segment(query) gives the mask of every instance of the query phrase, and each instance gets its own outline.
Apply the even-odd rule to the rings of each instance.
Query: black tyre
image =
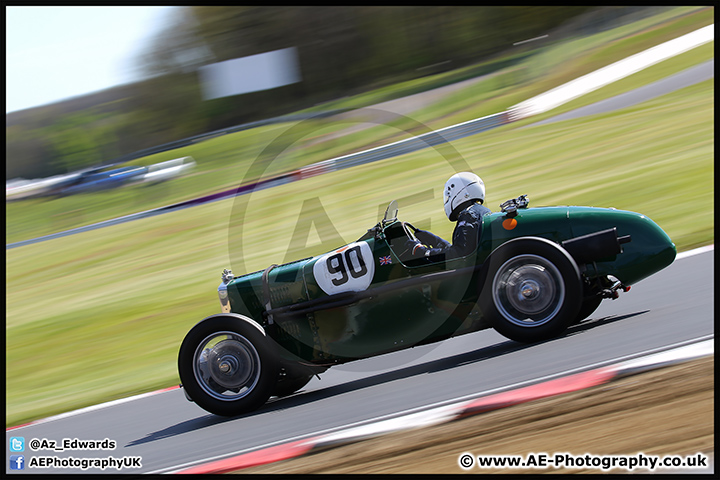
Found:
[[[600,295],[589,299],[585,300],[581,303],[580,309],[574,320],[571,324],[577,324],[581,322],[595,312],[601,303],[603,299]]]
[[[273,395],[279,397],[284,397],[292,394],[296,392],[306,385],[312,379],[312,375],[303,375],[301,376],[281,378],[277,383],[273,392]]]
[[[582,298],[582,285],[578,268],[571,256],[559,245],[543,238],[526,237],[508,241],[496,249],[489,257],[487,274],[480,297],[480,308],[496,330],[506,337],[519,342],[533,342],[555,337],[564,331],[576,317],[579,311]]]
[[[233,416],[255,410],[266,402],[275,387],[278,374],[278,366],[271,343],[257,328],[238,318],[222,316],[207,318],[193,327],[188,333],[182,343],[179,354],[178,363],[179,374],[183,387],[190,398],[202,408],[214,414],[225,416]]]

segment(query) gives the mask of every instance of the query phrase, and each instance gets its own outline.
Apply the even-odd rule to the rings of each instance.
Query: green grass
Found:
[[[355,240],[377,221],[378,205],[430,189],[435,198],[401,208],[400,217],[449,239],[453,225],[443,215],[439,189],[453,170],[434,149],[428,149],[412,154],[324,175],[253,194],[249,199],[243,238],[229,237],[231,220],[237,220],[237,200],[226,200],[160,216],[6,251],[6,423],[11,425],[100,402],[177,384],[176,356],[182,339],[191,326],[206,316],[220,311],[216,291],[222,268],[231,266],[237,275],[284,261],[303,201],[317,196],[344,242]],[[710,80],[620,111],[580,119],[520,129],[515,123],[452,143],[487,185],[487,203],[494,211],[502,201],[527,192],[533,206],[563,204],[609,206],[641,212],[654,219],[683,250],[713,242],[714,82]],[[8,238],[25,239],[24,233],[65,228],[236,185],[263,147],[290,125],[278,125],[222,137],[137,162],[143,164],[190,154],[199,162],[195,174],[163,185],[164,193],[141,187],[47,201],[18,202],[7,206]],[[315,158],[321,160],[349,148],[359,148],[396,135],[391,127],[376,127],[310,153],[301,148],[271,164],[270,172]],[[595,93],[603,98],[712,57],[712,48],[699,48],[651,68],[662,69],[633,82],[624,80]],[[474,85],[473,96],[492,104],[502,84]],[[306,253],[322,253],[321,236],[312,228]],[[441,105],[420,114],[428,123],[445,114]],[[241,242],[245,269],[240,270],[237,242]],[[328,132],[347,127],[327,125]],[[308,126],[308,136],[321,134]],[[460,97],[450,101],[462,109]],[[502,91],[510,98],[514,88]],[[698,213],[698,201],[705,209]]]

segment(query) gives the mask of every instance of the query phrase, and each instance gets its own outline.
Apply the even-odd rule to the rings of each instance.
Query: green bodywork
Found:
[[[366,242],[373,257],[365,259],[374,263],[374,271],[368,287],[360,290],[331,294],[324,292],[313,272],[317,261],[325,262],[334,271],[339,261],[318,256],[274,267],[266,271],[267,286],[263,285],[263,271],[234,278],[226,285],[231,311],[249,317],[262,326],[281,348],[281,355],[285,360],[320,366],[328,366],[436,341],[490,327],[476,305],[484,280],[483,264],[494,250],[507,241],[520,237],[542,237],[557,243],[615,227],[619,236],[631,235],[631,241],[622,245],[622,253],[578,266],[586,285],[612,274],[627,287],[672,264],[676,254],[675,246],[665,232],[646,216],[637,213],[612,209],[587,207],[543,207],[518,210],[514,219],[502,212],[484,216],[478,249],[466,257],[448,260],[442,258],[406,260],[401,252],[407,239],[399,221],[379,224],[350,246]],[[350,258],[359,272],[362,265]],[[344,281],[339,272],[334,278]]]

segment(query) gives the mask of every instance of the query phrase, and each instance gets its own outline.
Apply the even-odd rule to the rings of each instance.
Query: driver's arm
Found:
[[[429,232],[420,233],[421,231],[414,232],[419,239],[425,243],[425,233],[436,239],[443,243],[437,246],[430,242],[434,248],[424,245],[419,242],[414,243],[410,246],[413,256],[418,257],[429,257],[440,254],[444,254],[447,259],[462,257],[471,253],[477,248],[480,224],[477,218],[467,211],[460,213],[453,235],[453,242],[452,244]]]
[[[449,249],[453,246],[449,242],[434,234],[428,231],[417,229],[414,232],[416,240],[407,240],[406,247],[411,253],[412,257],[428,257],[431,255],[436,255]]]
[[[432,247],[444,249],[451,247],[451,243],[438,236],[428,231],[418,229],[414,232],[417,238],[425,245]]]

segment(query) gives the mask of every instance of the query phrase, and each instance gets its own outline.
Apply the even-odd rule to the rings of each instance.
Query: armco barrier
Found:
[[[461,123],[399,141],[393,143],[368,150],[335,158],[326,162],[333,162],[335,170],[361,165],[402,155],[438,145],[482,132],[508,123],[509,116],[507,112],[499,113]]]

